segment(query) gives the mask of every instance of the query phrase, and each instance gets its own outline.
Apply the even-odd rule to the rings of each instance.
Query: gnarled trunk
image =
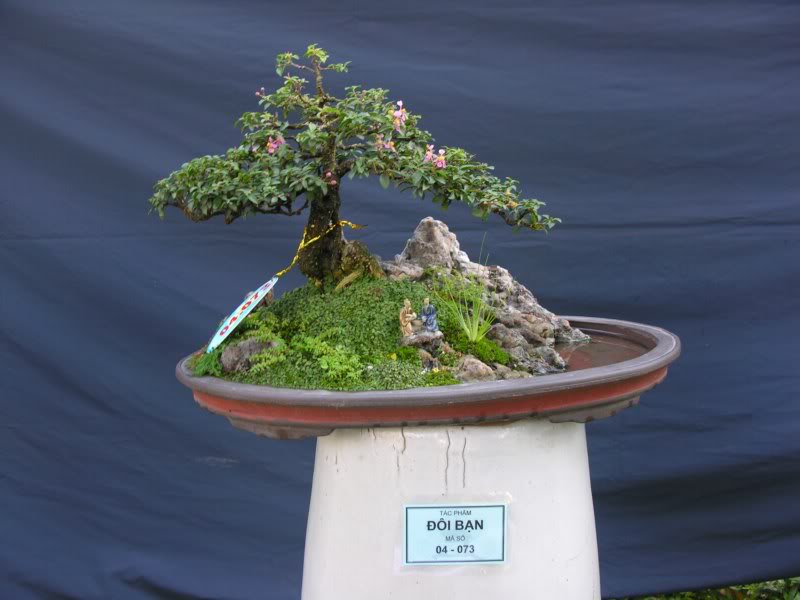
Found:
[[[340,200],[337,188],[330,187],[328,193],[324,196],[313,200],[310,205],[307,229],[307,237],[312,238],[324,234],[321,238],[309,246],[300,253],[298,264],[304,275],[314,282],[335,281],[341,277],[341,265],[344,246],[344,240],[341,227],[337,226],[331,231],[325,234],[328,229],[339,221],[339,214]]]

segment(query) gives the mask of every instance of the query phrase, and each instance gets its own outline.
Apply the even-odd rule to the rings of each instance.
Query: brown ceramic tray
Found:
[[[224,416],[235,426],[259,434],[280,439],[293,439],[325,435],[337,428],[405,426],[444,424],[475,424],[507,421],[533,417],[546,418],[553,422],[584,422],[610,416],[637,403],[641,394],[661,382],[666,377],[668,366],[680,355],[680,342],[677,336],[661,328],[625,321],[584,317],[566,317],[572,324],[588,333],[621,340],[633,347],[641,347],[640,356],[607,365],[530,378],[389,391],[348,392],[278,388],[237,383],[211,377],[194,377],[186,366],[187,356],[176,367],[177,378],[192,390],[196,401],[211,412]]]

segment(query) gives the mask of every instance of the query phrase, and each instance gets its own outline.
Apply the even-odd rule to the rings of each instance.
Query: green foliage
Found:
[[[195,376],[203,376],[220,377],[224,375],[220,361],[222,350],[219,346],[215,350],[210,353],[203,351],[195,355],[190,361],[189,366]]]
[[[438,286],[435,293],[442,315],[443,328],[446,334],[450,333],[454,337],[464,337],[468,342],[476,343],[483,339],[494,321],[494,309],[483,299],[484,289],[480,284],[454,276],[446,276],[437,278]]]
[[[510,364],[510,355],[493,341],[485,337],[494,320],[494,310],[484,299],[485,290],[481,284],[461,277],[433,271],[430,279],[439,310],[439,320],[441,328],[452,348],[462,354],[471,354],[486,364],[499,363],[505,365]],[[458,362],[458,355],[443,355],[438,358],[441,364],[451,366]]]
[[[398,360],[390,360],[381,362],[365,372],[363,385],[365,389],[384,390],[401,389],[411,387],[430,387],[456,384],[460,383],[450,370],[435,370],[425,371],[421,368],[418,357],[416,361]]]
[[[320,375],[325,387],[338,388],[347,388],[359,384],[363,367],[359,356],[342,344],[332,344],[325,340],[328,336],[324,334],[320,336],[302,336],[294,339],[293,349],[303,355],[306,360],[317,367],[321,371]]]
[[[461,357],[461,353],[457,351],[455,352],[443,352],[439,354],[437,358],[440,364],[445,367],[456,367]]]
[[[481,162],[464,149],[449,146],[435,151],[431,134],[417,126],[421,117],[408,111],[400,102],[389,101],[387,89],[349,86],[342,97],[333,96],[322,87],[325,72],[347,73],[349,62],[328,64],[329,54],[312,43],[306,50],[303,63],[298,55],[290,52],[277,55],[276,70],[283,82],[274,92],[258,91],[260,110],[243,114],[238,121],[244,136],[241,144],[219,156],[204,156],[190,161],[156,184],[150,207],[162,216],[167,205],[180,208],[191,220],[204,220],[220,215],[228,222],[256,213],[296,215],[311,202],[340,186],[342,176],[359,177],[377,175],[384,188],[393,185],[421,197],[429,196],[444,208],[454,201],[466,202],[481,219],[495,213],[512,226],[541,230],[551,229],[559,220],[539,213],[542,201],[520,198],[517,180],[492,176],[493,167]]]
[[[281,339],[277,346],[264,351],[251,357],[249,375],[256,378],[263,375],[267,375],[272,369],[283,367],[288,360],[289,354],[286,344]]]
[[[789,579],[729,587],[713,590],[690,591],[664,595],[640,597],[640,600],[800,600],[800,578]]]
[[[261,308],[248,316],[225,342],[211,354],[200,356],[192,365],[195,374],[230,378],[242,382],[279,387],[343,390],[384,390],[453,384],[458,382],[449,370],[425,371],[416,348],[397,346],[401,335],[398,317],[405,297],[418,307],[431,292],[426,285],[416,282],[395,281],[364,276],[338,292],[333,286],[320,288],[310,285],[291,291],[269,306]],[[226,346],[253,338],[263,341],[276,341],[277,345],[251,357],[249,370],[244,373],[224,374],[218,359]]]
[[[386,390],[401,389],[411,387],[423,387],[428,385],[428,380],[420,365],[408,361],[388,359],[377,363],[365,371],[363,384],[365,389]]]
[[[448,339],[452,347],[460,353],[473,355],[481,361],[488,364],[499,363],[505,365],[510,364],[510,355],[493,341],[484,337],[476,341],[470,341],[463,333],[459,332]]]
[[[291,291],[268,309],[283,325],[282,335],[291,343],[294,336],[326,331],[330,344],[347,347],[370,363],[382,360],[396,350],[400,333],[398,317],[405,298],[410,299],[413,305],[418,306],[429,292],[425,286],[418,283],[369,278],[365,276],[335,293],[331,287],[319,289],[311,285]]]
[[[452,385],[461,383],[450,370],[437,369],[439,370],[430,370],[426,375],[427,380],[425,385],[429,386]]]
[[[279,324],[277,317],[266,309],[262,308],[250,314],[244,321],[242,321],[232,335],[232,340],[239,341],[246,339],[256,339],[261,342],[278,341],[282,342]]]
[[[396,349],[393,354],[395,355],[397,360],[405,361],[414,363],[421,364],[420,358],[417,349],[411,347],[403,346]]]

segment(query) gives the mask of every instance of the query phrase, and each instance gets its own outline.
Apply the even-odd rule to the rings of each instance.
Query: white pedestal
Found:
[[[379,600],[390,597],[405,600],[600,600],[598,558],[584,425],[573,423],[554,424],[544,420],[527,420],[511,423],[476,426],[437,426],[365,429],[340,429],[318,440],[306,540],[302,600]],[[404,504],[503,503],[507,505],[506,561],[502,564],[475,564],[404,566]]]

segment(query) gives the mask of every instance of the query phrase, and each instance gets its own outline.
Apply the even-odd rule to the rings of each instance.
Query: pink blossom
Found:
[[[395,144],[391,139],[385,141],[382,134],[377,134],[375,144],[377,151],[385,150],[392,151],[392,152],[396,151]]]
[[[444,168],[448,165],[446,165],[445,149],[440,149],[434,163],[437,168]]]
[[[397,105],[397,110],[393,111],[393,120],[394,126],[397,131],[401,131],[403,128],[407,119],[408,114],[405,108],[403,108],[403,102],[398,100]]]
[[[280,136],[273,140],[274,139],[270,136],[267,143],[267,150],[269,154],[273,154],[281,145],[285,144],[285,140]]]
[[[434,157],[433,150],[434,152],[434,145],[430,144],[427,147],[425,155],[423,162],[429,162],[433,161]]]

